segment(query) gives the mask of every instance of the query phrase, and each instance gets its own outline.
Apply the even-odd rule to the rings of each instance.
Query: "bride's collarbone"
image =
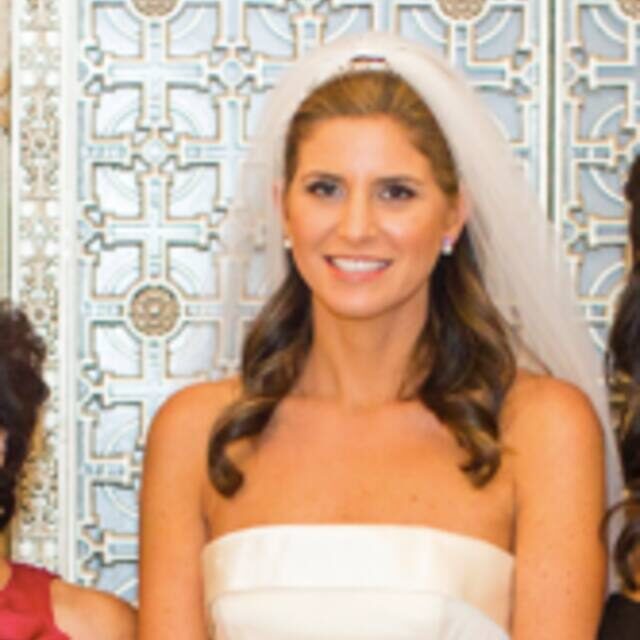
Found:
[[[485,539],[503,547],[508,546],[513,509],[508,472],[503,470],[485,487],[476,489],[460,468],[466,457],[453,440],[392,433],[385,438],[365,434],[359,439],[352,434],[339,436],[350,427],[342,423],[334,439],[332,428],[323,434],[316,433],[323,427],[308,423],[297,429],[295,423],[282,423],[280,433],[244,448],[244,455],[234,460],[244,474],[244,484],[236,496],[228,500],[217,496],[210,501],[209,518],[216,535],[237,529],[267,524],[324,523],[368,523],[430,526]]]
[[[410,439],[414,439],[423,444],[445,443],[451,445],[455,442],[448,429],[430,412],[417,402],[390,402],[373,406],[357,407],[345,406],[336,402],[293,398],[284,402],[265,429],[261,437],[262,442],[299,443],[307,447],[334,441],[344,447],[353,444],[360,446],[381,443],[389,446],[400,445]]]

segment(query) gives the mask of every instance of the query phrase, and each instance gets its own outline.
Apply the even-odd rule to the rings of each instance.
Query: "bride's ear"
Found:
[[[459,201],[459,205],[461,208],[462,214],[464,217],[466,223],[471,216],[473,209],[473,201],[469,190],[467,186],[464,182],[461,182],[459,188],[459,193],[458,197]]]
[[[282,180],[275,180],[272,186],[272,204],[274,209],[278,211],[283,211],[283,199],[284,193],[283,184]]]
[[[280,217],[281,224],[286,235],[288,224],[288,218],[285,201],[285,188],[283,180],[276,180],[272,186],[272,202],[273,210],[277,212]]]
[[[472,203],[467,189],[465,185],[461,183],[453,204],[451,208],[449,218],[447,221],[447,235],[455,242],[467,223],[472,213]]]

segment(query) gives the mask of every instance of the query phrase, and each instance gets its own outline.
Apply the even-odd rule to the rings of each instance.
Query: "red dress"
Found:
[[[59,630],[54,623],[50,590],[51,582],[59,577],[45,570],[28,565],[10,562],[11,575],[7,584],[0,592],[0,640],[70,640],[68,636]]]

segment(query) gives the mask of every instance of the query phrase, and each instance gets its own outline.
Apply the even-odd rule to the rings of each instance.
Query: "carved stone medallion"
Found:
[[[620,9],[625,15],[634,20],[640,20],[640,0],[617,0]]]
[[[147,336],[161,336],[167,334],[175,327],[180,315],[180,305],[174,293],[164,285],[144,287],[134,295],[130,311],[132,323],[139,332]]]
[[[449,18],[460,20],[470,20],[478,17],[482,12],[487,0],[437,0],[441,10]]]
[[[172,12],[180,2],[182,0],[132,0],[132,3],[139,13],[145,16],[157,18],[166,16]]]

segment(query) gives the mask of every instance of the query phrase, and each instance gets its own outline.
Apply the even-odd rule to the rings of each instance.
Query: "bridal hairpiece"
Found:
[[[349,62],[349,69],[353,71],[374,70],[382,70],[389,71],[389,66],[384,56],[378,56],[362,54],[356,54]]]

